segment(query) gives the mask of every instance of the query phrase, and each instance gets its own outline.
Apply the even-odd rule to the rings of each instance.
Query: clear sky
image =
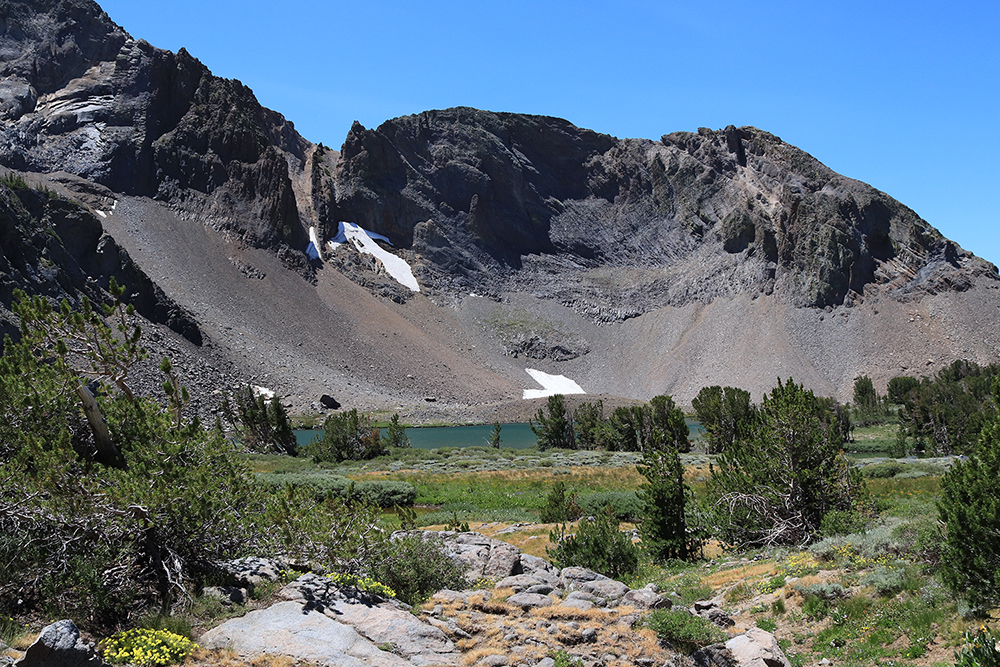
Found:
[[[1000,265],[1000,217],[995,199],[1000,194],[1000,4],[995,0],[841,0],[837,2],[748,1],[504,1],[284,0],[98,0],[105,10],[134,37],[174,51],[184,47],[219,76],[237,78],[253,89],[261,103],[284,114],[307,139],[339,149],[354,119],[371,128],[390,118],[454,106],[558,116],[583,127],[620,137],[657,138],[672,131],[752,125],[781,137],[846,176],[862,180],[900,200],[964,248]]]

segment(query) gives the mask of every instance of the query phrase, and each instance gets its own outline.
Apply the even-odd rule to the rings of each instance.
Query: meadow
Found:
[[[626,583],[637,587],[651,582],[670,594],[676,605],[688,606],[695,600],[717,598],[735,622],[731,634],[755,626],[774,632],[793,665],[812,665],[825,658],[839,665],[952,665],[967,631],[978,626],[982,619],[973,619],[936,576],[942,536],[936,508],[941,475],[947,470],[950,459],[892,459],[881,457],[875,445],[892,441],[891,428],[884,425],[855,429],[862,456],[854,459],[867,482],[865,525],[849,527],[802,549],[774,549],[739,553],[715,542],[707,543],[703,560],[656,565],[646,561]],[[467,523],[469,528],[512,543],[526,553],[546,557],[551,546],[549,533],[557,526],[538,522],[552,487],[561,482],[586,516],[607,507],[622,521],[621,530],[632,530],[641,507],[635,493],[645,480],[635,469],[638,453],[524,449],[511,450],[472,447],[460,449],[396,450],[389,457],[320,468],[304,461],[282,457],[254,456],[251,463],[258,472],[273,476],[288,474],[346,477],[357,482],[403,482],[413,486],[417,526],[445,530]],[[704,499],[712,456],[699,453],[681,455],[686,479],[696,499]],[[388,508],[382,517],[387,527],[398,526],[398,516]]]

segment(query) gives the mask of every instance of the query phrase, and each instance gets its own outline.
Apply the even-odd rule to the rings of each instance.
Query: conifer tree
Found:
[[[722,453],[712,471],[709,489],[722,539],[731,544],[746,547],[805,544],[819,533],[822,518],[830,511],[851,511],[863,487],[861,477],[842,454],[839,427],[820,407],[821,400],[790,379],[783,384],[779,379],[777,387],[764,397],[753,433],[746,438],[738,439]]]
[[[686,513],[690,492],[683,480],[683,470],[678,450],[672,443],[667,443],[661,434],[657,434],[644,452],[642,462],[637,468],[638,472],[646,478],[647,482],[641,486],[637,494],[644,505],[643,517],[640,526],[643,547],[650,553],[654,561],[661,562],[671,559],[688,560],[701,552],[701,537],[693,530],[689,529]]]
[[[977,451],[965,461],[957,460],[941,480],[941,496],[938,507],[940,517],[946,526],[946,537],[941,559],[942,576],[945,583],[957,593],[966,596],[975,609],[990,609],[1000,604],[1000,477],[997,473],[1000,468],[1000,416],[996,416],[982,429]],[[1000,406],[1000,379],[993,386],[994,401]]]
[[[405,432],[405,427],[400,421],[398,413],[394,413],[391,419],[383,439],[387,447],[410,448],[410,441]]]
[[[575,449],[575,442],[572,424],[572,418],[566,409],[563,395],[558,394],[548,397],[546,410],[539,409],[536,414],[535,420],[529,420],[530,428],[536,436],[539,450],[543,451],[552,448],[558,448]]]

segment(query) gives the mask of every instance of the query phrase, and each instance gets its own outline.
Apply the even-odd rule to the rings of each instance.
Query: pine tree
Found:
[[[785,383],[780,382],[761,403],[753,434],[737,440],[721,454],[713,469],[709,487],[723,541],[740,546],[800,545],[806,543],[818,534],[823,516],[832,510],[851,511],[863,487],[863,481],[842,453],[839,426],[821,407],[821,400],[790,379]]]
[[[536,436],[539,450],[543,451],[552,448],[558,448],[575,449],[575,443],[571,417],[566,409],[563,395],[557,394],[548,397],[547,410],[539,409],[536,414],[535,420],[529,420],[530,428]]]
[[[641,486],[637,494],[644,505],[643,517],[639,527],[643,546],[657,563],[671,559],[688,560],[700,553],[702,544],[701,536],[689,528],[686,513],[690,492],[683,480],[683,469],[677,448],[665,442],[662,436],[658,435],[644,452],[642,461],[637,468],[638,472],[646,478],[647,482]]]
[[[389,425],[383,438],[385,445],[389,447],[406,448],[410,448],[410,441],[406,433],[405,427],[400,421],[398,413],[394,413],[390,421]]]
[[[487,446],[491,448],[499,450],[501,447],[501,426],[498,422],[494,422],[491,433],[487,441]]]
[[[982,429],[977,451],[965,461],[957,460],[941,480],[941,496],[938,507],[940,517],[946,526],[946,537],[941,559],[943,581],[958,594],[966,596],[973,607],[979,609],[990,609],[1000,604],[1000,496],[1000,477],[997,473],[1000,468],[1000,415],[996,417]],[[1000,406],[1000,380],[993,385],[993,400]]]

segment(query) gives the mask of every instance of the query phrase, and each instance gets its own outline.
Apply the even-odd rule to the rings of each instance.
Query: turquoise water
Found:
[[[460,448],[474,446],[485,446],[492,432],[492,425],[470,426],[407,428],[406,433],[413,448],[434,449],[445,447]],[[536,445],[536,439],[528,423],[501,423],[501,448],[510,449],[526,449]],[[299,446],[304,446],[322,434],[321,430],[297,430],[296,435]],[[704,430],[699,423],[691,419],[687,419],[691,440],[700,437]]]

